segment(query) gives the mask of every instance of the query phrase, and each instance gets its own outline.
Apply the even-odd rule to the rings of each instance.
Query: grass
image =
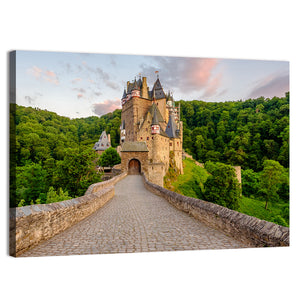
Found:
[[[195,198],[203,198],[202,191],[204,182],[205,182],[209,174],[205,169],[201,167],[196,165],[191,159],[187,158],[183,160],[184,174],[178,175],[175,181],[171,183],[174,191],[183,195]]]
[[[209,174],[203,167],[197,166],[193,160],[187,158],[183,160],[184,174],[176,176],[176,179],[171,181],[169,188],[170,189],[178,193],[186,196],[200,199],[204,199],[202,191],[203,191],[203,186]],[[265,201],[258,199],[251,198],[243,196],[239,202],[239,207],[238,211],[245,214],[264,220],[288,227],[289,225],[289,204],[282,202],[275,202],[269,203],[267,211],[265,208]]]
[[[282,202],[277,202],[269,203],[269,207],[266,211],[265,206],[265,201],[246,197],[243,196],[239,203],[240,206],[238,211],[245,214],[264,220],[288,227],[289,225],[289,204]]]

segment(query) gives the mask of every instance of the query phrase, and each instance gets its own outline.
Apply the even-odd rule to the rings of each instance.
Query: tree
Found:
[[[278,199],[278,195],[277,193],[280,187],[280,184],[285,180],[284,176],[285,172],[283,165],[282,167],[279,162],[272,160],[265,160],[263,166],[263,170],[260,175],[260,192],[264,194],[266,201],[265,205],[265,209],[267,209],[268,203],[269,201],[276,200]]]
[[[95,166],[93,162],[96,159],[97,155],[94,150],[90,149],[74,148],[76,149],[66,149],[65,152],[66,152],[63,160],[57,162],[55,173],[53,177],[54,182],[56,187],[62,186],[64,190],[68,191],[70,196],[73,197],[81,195],[85,192],[89,185],[100,181],[100,175],[96,174]]]
[[[205,167],[210,174],[204,184],[204,196],[206,200],[226,207],[232,209],[237,210],[239,206],[239,201],[241,197],[241,188],[236,176],[235,169],[228,165],[222,163],[218,163],[206,162]]]
[[[110,147],[103,152],[99,159],[98,164],[103,167],[111,167],[120,163],[121,163],[121,159],[118,153],[114,148]]]
[[[255,172],[251,169],[246,169],[248,170],[242,170],[241,174],[242,176],[242,191],[244,196],[249,197],[257,195],[259,186],[259,174]]]

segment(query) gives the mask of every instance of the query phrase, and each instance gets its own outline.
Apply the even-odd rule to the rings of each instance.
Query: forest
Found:
[[[10,116],[11,139],[10,156],[11,172],[10,181],[11,207],[41,203],[49,203],[83,195],[88,186],[101,179],[94,169],[97,154],[91,149],[103,130],[110,134],[112,147],[116,147],[119,143],[120,135],[121,109],[99,117],[94,116],[86,118],[71,119],[39,108],[25,107],[12,104]],[[180,116],[183,123],[183,149],[199,162],[218,162],[230,165],[238,165],[242,167],[243,195],[250,197],[261,197],[259,177],[267,160],[279,164],[282,175],[285,179],[279,185],[275,196],[286,203],[289,201],[289,92],[283,97],[249,99],[245,101],[207,102],[197,100],[189,101],[177,101],[181,108]]]
[[[287,169],[289,166],[289,92],[286,96],[281,98],[275,97],[270,99],[262,97],[257,99],[249,99],[245,101],[219,102],[189,101],[179,101],[181,108],[181,119],[183,122],[183,148],[197,160],[201,162],[212,161],[218,161],[229,164],[241,166],[243,170],[250,169],[254,171],[262,171],[264,159],[268,159],[277,161]]]
[[[101,133],[104,129],[111,134],[112,147],[118,146],[121,109],[117,110],[104,116],[73,119],[57,115],[58,114],[37,108],[27,107],[11,104],[10,111],[10,206],[13,207],[34,204],[55,202],[76,197],[83,195],[90,184],[101,181],[100,176],[95,170],[95,162],[99,157],[92,148],[95,142],[99,139]]]

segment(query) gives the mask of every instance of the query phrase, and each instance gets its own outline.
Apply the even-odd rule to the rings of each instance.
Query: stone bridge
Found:
[[[35,205],[31,207],[17,208],[13,218],[17,226],[11,230],[11,239],[16,236],[14,247],[16,256],[39,256],[120,253],[184,250],[217,249],[226,249],[267,246],[289,246],[289,229],[281,226],[244,215],[208,202],[183,196],[167,190],[149,182],[146,178],[140,175],[125,176],[121,174],[108,182],[92,185],[84,197],[46,205]]]

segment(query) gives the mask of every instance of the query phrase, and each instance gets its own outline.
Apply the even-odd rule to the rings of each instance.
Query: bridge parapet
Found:
[[[14,256],[18,256],[43,241],[47,240],[77,223],[90,215],[100,208],[114,196],[114,184],[123,178],[128,174],[124,173],[110,180],[103,182],[94,184],[90,186],[84,196],[59,202],[48,204],[40,204],[14,208],[10,208],[10,246],[9,244],[10,255]]]
[[[260,247],[269,246],[273,247],[278,246],[289,246],[289,228],[285,227],[250,216],[241,213],[216,204],[182,195],[171,191],[152,183],[143,175],[146,188],[152,192],[164,198],[178,209],[188,213],[206,225],[221,231],[229,235],[251,247]]]
[[[85,195],[90,195],[88,194],[94,193],[103,189],[110,186],[115,185],[118,181],[122,180],[126,175],[127,177],[127,172],[124,172],[108,180],[93,184],[90,186],[89,187],[85,193]]]

